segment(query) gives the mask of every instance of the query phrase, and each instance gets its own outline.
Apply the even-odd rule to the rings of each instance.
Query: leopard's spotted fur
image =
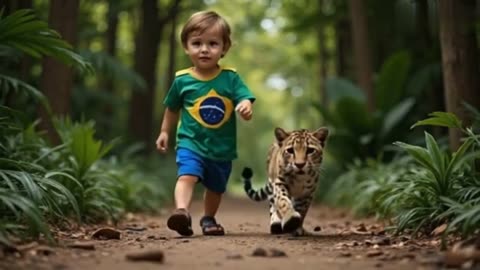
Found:
[[[276,139],[272,144],[269,151],[267,161],[268,177],[268,181],[264,187],[257,191],[252,188],[251,181],[254,172],[249,168],[244,168],[242,175],[244,182],[244,189],[247,194],[252,200],[259,201],[269,198],[270,210],[270,230],[272,234],[291,233],[295,235],[304,235],[306,232],[303,227],[303,223],[313,198],[317,185],[322,162],[325,143],[329,133],[327,128],[323,127],[311,132],[304,129],[287,132],[281,128],[275,128],[275,135]]]

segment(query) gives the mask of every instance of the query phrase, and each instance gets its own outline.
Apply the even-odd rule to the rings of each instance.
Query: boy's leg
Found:
[[[175,195],[175,204],[177,209],[181,208],[183,209],[187,209],[187,211],[190,207],[195,185],[198,179],[198,177],[197,176],[189,175],[181,175],[177,180],[177,184],[176,182],[174,197]]]
[[[215,216],[220,205],[223,194],[226,190],[226,186],[231,170],[231,161],[227,162],[210,162],[207,166],[207,171],[203,183],[205,187],[204,200],[204,217],[199,221],[204,235],[224,235],[224,228],[216,222]]]
[[[188,210],[190,207],[191,202],[195,185],[203,173],[203,170],[201,158],[193,152],[187,149],[179,148],[177,151],[177,155],[176,160],[178,168],[177,176],[178,175],[174,193],[175,204],[176,208],[168,220],[167,223],[168,228],[175,231],[184,236],[191,236],[193,232],[191,225],[191,218]]]
[[[183,175],[178,178],[176,183],[174,197],[175,195],[175,202],[176,208],[172,214],[167,221],[167,225],[169,229],[173,230],[183,236],[189,236],[193,235],[193,231],[191,225],[191,218],[188,210],[190,206],[191,201],[195,184],[197,180],[197,176],[187,175]]]
[[[204,215],[207,216],[214,217],[216,214],[222,199],[222,193],[215,192],[208,189],[205,189],[204,196]]]
[[[204,216],[201,218],[200,223],[204,235],[225,235],[224,229],[221,225],[216,222],[215,216],[220,205],[223,193],[213,191],[206,188],[204,195]]]

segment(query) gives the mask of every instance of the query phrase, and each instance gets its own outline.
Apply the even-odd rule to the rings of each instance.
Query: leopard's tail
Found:
[[[251,181],[253,174],[253,172],[251,168],[245,167],[242,172],[242,178],[244,182],[244,189],[249,198],[250,198],[255,201],[262,201],[267,199],[270,194],[272,194],[272,191],[270,185],[266,185],[260,189],[258,190],[253,190]]]

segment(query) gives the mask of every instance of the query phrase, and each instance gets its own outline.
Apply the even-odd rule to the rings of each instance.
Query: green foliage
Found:
[[[366,215],[374,214],[378,217],[392,220],[397,231],[408,231],[429,233],[438,225],[448,223],[448,232],[459,232],[465,235],[473,234],[480,225],[479,211],[480,199],[480,180],[476,171],[475,162],[480,156],[478,137],[472,128],[463,128],[457,117],[453,114],[441,112],[435,112],[427,119],[419,121],[413,126],[434,125],[455,128],[460,128],[467,135],[460,147],[454,153],[450,153],[447,147],[440,145],[429,133],[425,131],[425,147],[399,142],[394,143],[405,151],[408,155],[404,157],[398,157],[388,164],[374,163],[358,164],[340,177],[331,192],[330,201],[335,204],[341,204],[351,207],[355,213]]]
[[[127,211],[153,210],[170,195],[164,190],[149,183],[145,182],[145,178],[154,179],[158,172],[146,172],[134,177],[135,173],[139,171],[139,161],[133,162],[132,158],[115,163],[106,162],[104,157],[112,147],[113,143],[106,144],[94,138],[94,126],[93,122],[81,123],[72,123],[67,120],[56,123],[64,143],[55,147],[50,147],[35,130],[22,113],[6,107],[0,107],[0,112],[5,116],[0,118],[0,169],[0,209],[2,213],[0,231],[0,242],[8,244],[11,235],[24,235],[28,232],[28,236],[37,237],[41,234],[52,240],[49,231],[49,224],[62,222],[73,217],[80,221],[92,222],[108,219],[117,220]],[[25,224],[28,226],[19,226],[15,224]]]
[[[95,139],[94,134],[95,133],[93,120],[85,123],[73,123],[68,119],[56,121],[56,127],[63,142],[69,146],[70,153],[72,154],[77,170],[75,175],[81,178],[92,165],[110,151],[113,146],[113,142],[103,145],[102,141]]]
[[[432,117],[417,122],[411,127],[413,128],[419,126],[431,125],[435,126],[439,126],[451,128],[457,128],[461,129],[463,128],[461,120],[455,115],[453,113],[445,112],[434,112],[429,115]]]
[[[8,16],[3,17],[3,11],[0,11],[0,45],[8,46],[19,50],[31,56],[38,58],[42,56],[52,56],[67,64],[71,65],[78,68],[82,71],[93,72],[92,66],[80,56],[72,51],[71,45],[62,39],[58,33],[48,27],[47,23],[37,18],[32,10],[19,10]]]
[[[32,201],[25,197],[19,192],[13,191],[7,188],[0,187],[0,209],[2,213],[2,217],[0,217],[0,239],[0,243],[7,245],[9,242],[9,234],[18,234],[27,230],[36,237],[39,233],[43,233],[49,240],[52,240],[51,235],[39,208]],[[25,222],[28,226],[23,226],[12,224],[10,220],[14,220],[16,224],[21,224]]]
[[[84,50],[79,53],[85,59],[92,64],[96,71],[96,75],[102,75],[106,78],[112,80],[121,80],[137,88],[142,89],[146,89],[146,84],[143,78],[135,72],[127,67],[117,59],[110,55],[104,52],[93,52]]]
[[[405,51],[399,51],[387,59],[383,64],[378,75],[378,79],[376,80],[375,91],[375,103],[378,110],[385,112],[405,98],[405,85],[408,79],[409,73],[411,69],[411,58],[409,53]]]
[[[406,97],[405,92],[405,84],[410,68],[410,57],[408,53],[400,51],[386,60],[379,73],[375,88],[377,108],[376,112],[370,113],[367,108],[365,95],[363,91],[346,79],[338,78],[328,79],[326,83],[327,94],[329,101],[328,105],[324,107],[318,104],[314,104],[315,108],[321,113],[326,122],[332,129],[332,135],[329,140],[328,149],[340,164],[347,164],[355,158],[365,159],[380,157],[387,146],[398,139],[406,137],[405,120],[414,108],[415,99]]]
[[[455,153],[451,155],[445,151],[441,151],[434,138],[429,134],[425,132],[426,148],[410,145],[403,143],[395,143],[408,152],[420,166],[420,171],[415,173],[410,177],[406,178],[409,185],[410,192],[400,192],[399,195],[393,194],[389,194],[395,197],[402,196],[401,201],[405,202],[398,216],[398,229],[402,230],[413,227],[420,228],[423,226],[430,229],[434,226],[446,221],[438,218],[440,214],[447,210],[448,206],[444,204],[444,198],[455,198],[458,191],[459,187],[463,186],[462,180],[465,173],[471,172],[472,167],[467,165],[473,159],[480,156],[480,152],[472,152],[472,140],[466,140]]]

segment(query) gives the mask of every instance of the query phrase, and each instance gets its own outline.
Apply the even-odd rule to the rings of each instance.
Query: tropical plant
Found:
[[[421,229],[429,230],[438,225],[452,221],[449,226],[450,231],[459,229],[465,233],[471,233],[473,227],[479,225],[479,220],[472,215],[476,213],[480,199],[480,194],[474,160],[480,157],[478,137],[471,128],[463,128],[461,122],[454,114],[442,112],[433,112],[430,118],[417,122],[413,127],[424,125],[434,125],[461,129],[468,135],[457,151],[451,154],[446,150],[442,150],[434,139],[429,133],[425,132],[426,148],[399,142],[395,143],[405,150],[418,164],[419,168],[412,171],[396,184],[394,188],[383,197],[383,207],[391,209],[395,201],[397,229],[401,231],[407,229],[413,229],[417,231]]]
[[[82,71],[92,72],[93,70],[90,63],[86,61],[76,53],[72,51],[72,47],[64,40],[60,36],[57,32],[49,28],[47,23],[37,18],[33,10],[24,9],[16,11],[9,16],[3,17],[3,10],[0,10],[0,45],[19,50],[31,56],[38,58],[45,56],[51,56]]]
[[[317,104],[315,106],[333,131],[329,141],[328,150],[340,164],[347,164],[356,158],[364,159],[381,157],[386,147],[399,138],[404,138],[406,134],[405,129],[405,119],[415,106],[415,98],[406,96],[405,88],[410,68],[410,55],[402,51],[391,56],[383,65],[376,80],[375,95],[377,103],[377,111],[373,113],[368,112],[364,92],[348,80],[340,78],[332,78],[327,80],[326,85],[328,100],[328,105],[324,107]]]

